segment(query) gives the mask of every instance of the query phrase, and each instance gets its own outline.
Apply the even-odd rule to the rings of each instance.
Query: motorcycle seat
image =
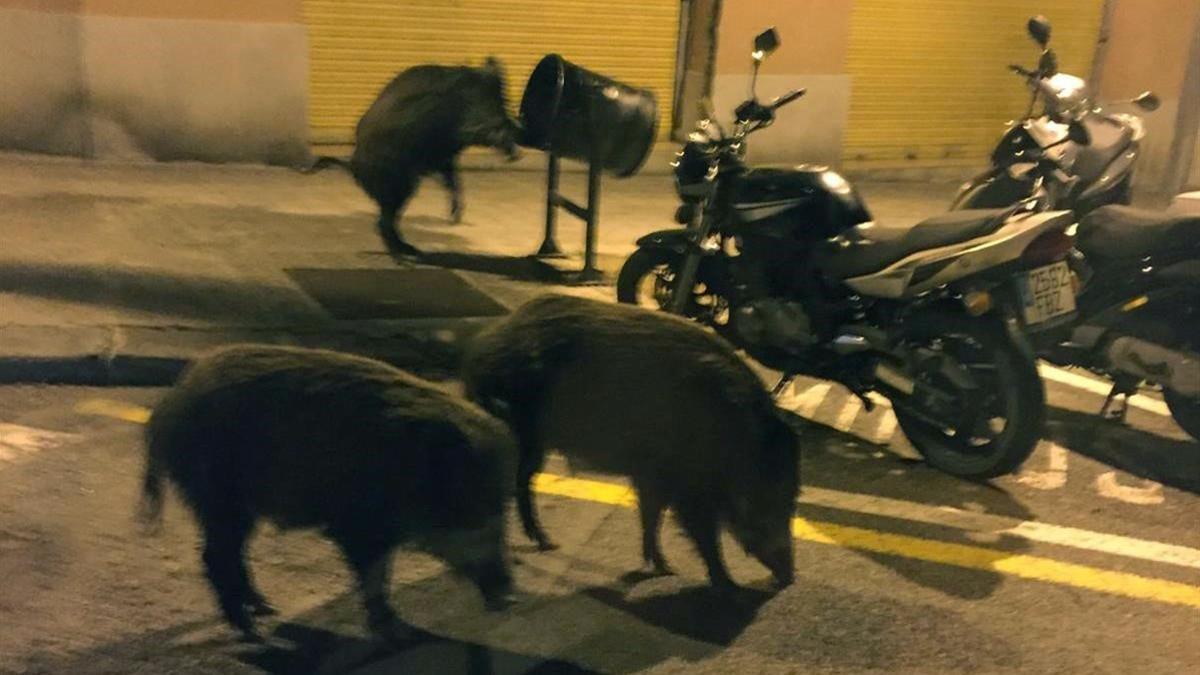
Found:
[[[1087,257],[1113,260],[1141,258],[1158,250],[1200,240],[1200,214],[1165,213],[1119,205],[1108,205],[1092,211],[1079,222],[1077,234],[1077,247]]]
[[[1105,169],[1123,152],[1131,145],[1133,136],[1132,130],[1126,125],[1099,115],[1087,115],[1081,122],[1090,135],[1090,143],[1086,146],[1080,147],[1073,166],[1073,173],[1080,178],[1081,184],[1089,184],[1099,179]]]
[[[906,227],[886,227],[873,223],[864,223],[853,228],[845,235],[852,245],[833,252],[824,265],[825,272],[835,278],[851,278],[879,271],[911,254],[967,241],[993,233],[1003,224],[1009,209],[969,209],[948,212]]]

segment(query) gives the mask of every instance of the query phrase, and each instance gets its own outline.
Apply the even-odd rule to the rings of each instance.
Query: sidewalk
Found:
[[[466,219],[458,226],[447,221],[448,198],[436,181],[426,181],[404,216],[405,235],[429,255],[428,264],[399,266],[385,254],[374,230],[375,207],[339,168],[309,176],[281,168],[187,164],[124,164],[0,154],[0,383],[164,384],[199,350],[241,340],[335,348],[367,354],[432,375],[449,373],[464,340],[494,317],[547,290],[612,300],[612,287],[570,287],[553,284],[528,257],[541,242],[545,205],[545,173],[534,171],[470,171],[463,174]],[[612,277],[640,234],[671,226],[676,202],[669,174],[650,172],[625,180],[605,178],[600,209],[599,263]],[[951,183],[859,183],[876,218],[910,222],[945,209],[956,186]],[[562,212],[557,241],[576,256],[582,248],[583,224]],[[581,202],[585,189],[583,173],[563,173],[561,189]]]

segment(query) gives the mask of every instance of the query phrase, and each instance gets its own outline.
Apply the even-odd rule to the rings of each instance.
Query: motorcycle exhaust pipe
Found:
[[[1200,396],[1200,356],[1193,353],[1170,349],[1151,342],[1127,336],[1123,336],[1114,340],[1104,352],[1112,368],[1161,385],[1188,397]]]

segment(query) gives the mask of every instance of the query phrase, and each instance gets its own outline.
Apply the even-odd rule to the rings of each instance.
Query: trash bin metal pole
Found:
[[[555,235],[559,194],[559,158],[552,149],[547,154],[548,160],[547,183],[546,217],[544,239],[535,257],[541,258],[561,258],[565,256],[555,240]]]
[[[584,267],[580,273],[578,281],[583,283],[598,282],[603,281],[603,275],[596,265],[596,250],[602,169],[602,160],[594,142],[589,163],[586,220]]]

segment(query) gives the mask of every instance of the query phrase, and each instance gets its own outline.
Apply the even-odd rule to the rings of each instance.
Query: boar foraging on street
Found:
[[[557,449],[573,463],[597,470],[628,475],[637,494],[643,534],[643,558],[652,574],[671,573],[659,547],[658,532],[663,511],[670,506],[702,557],[713,585],[721,589],[735,588],[718,550],[720,525],[725,522],[744,549],[765,565],[780,585],[791,584],[794,574],[791,522],[799,489],[799,453],[794,433],[780,415],[761,381],[721,338],[681,318],[633,307],[551,294],[534,300],[477,335],[464,359],[463,374],[469,396],[511,424],[521,451],[517,473],[517,504],[525,532],[543,551],[554,547],[537,520],[529,483],[542,466],[546,449]]]
[[[217,350],[193,362],[153,411],[146,430],[147,457],[143,488],[143,517],[153,523],[161,518],[164,478],[174,483],[197,520],[204,538],[203,563],[224,618],[248,640],[259,639],[251,615],[274,612],[254,586],[245,561],[245,546],[258,518],[268,518],[283,528],[320,528],[339,547],[353,571],[373,630],[384,638],[403,639],[406,630],[386,601],[391,552],[396,545],[410,542],[445,560],[451,569],[474,582],[491,610],[506,606],[512,586],[504,538],[505,507],[512,488],[516,457],[515,441],[506,425],[478,408],[431,383],[379,361],[331,351],[272,346],[238,345]]]
[[[357,183],[376,203],[380,210],[377,227],[389,252],[394,255],[414,255],[419,252],[400,235],[399,224],[404,208],[424,175],[439,174],[450,195],[450,214],[453,222],[460,222],[464,208],[456,162],[458,156],[466,146],[495,147],[514,160],[517,156],[518,125],[507,114],[502,67],[498,60],[489,57],[483,67],[421,65],[404,70],[385,86],[357,124],[354,150],[348,165]],[[311,168],[344,163],[331,158],[320,158]]]

